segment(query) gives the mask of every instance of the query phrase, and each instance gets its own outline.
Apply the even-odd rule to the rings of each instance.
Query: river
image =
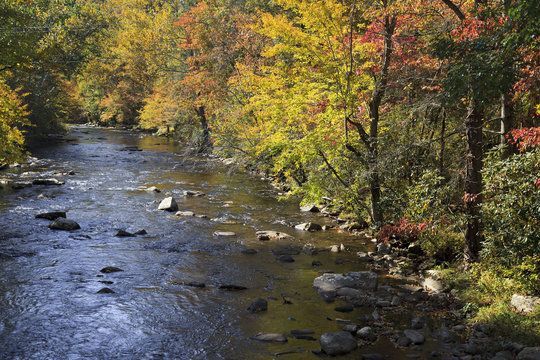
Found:
[[[296,200],[278,200],[278,192],[265,181],[209,158],[186,155],[181,147],[164,138],[117,130],[74,127],[65,138],[35,147],[31,153],[45,162],[33,168],[9,169],[0,175],[30,177],[44,174],[66,180],[63,186],[33,186],[17,190],[0,190],[0,354],[2,359],[257,359],[303,359],[318,358],[310,351],[320,349],[318,341],[289,338],[287,343],[262,343],[249,338],[259,332],[287,333],[294,329],[314,329],[316,339],[324,332],[341,330],[337,317],[357,322],[375,309],[360,307],[349,313],[340,313],[333,310],[341,302],[325,303],[312,287],[313,279],[325,271],[341,272],[365,270],[367,265],[358,259],[355,252],[371,250],[373,246],[364,236],[331,230],[311,233],[297,230],[287,225],[311,221],[323,224],[333,224],[321,215],[301,212]],[[260,242],[255,235],[256,230],[277,230],[293,235],[298,246],[309,242],[321,248],[343,243],[348,250],[340,253],[322,252],[316,255],[297,254],[293,263],[278,262],[272,251],[278,245],[273,241]],[[409,356],[425,358],[436,345],[430,337],[424,345],[403,350],[394,346],[383,333],[375,343],[363,346],[344,358],[360,358],[360,354],[379,353],[391,359]],[[49,230],[49,221],[34,218],[38,212],[66,209],[69,218],[79,222],[81,230],[70,232]],[[170,194],[177,199],[180,210],[189,210],[209,218],[183,217],[157,210],[158,203]],[[385,315],[393,328],[404,329],[413,315],[408,307],[398,308]],[[268,311],[253,314],[245,310],[256,297],[268,299]],[[115,237],[118,228],[133,232],[144,228],[148,234],[134,237]],[[249,288],[242,291],[226,291],[218,288],[223,284],[236,284]],[[205,197],[183,197],[184,190],[204,191]],[[124,271],[104,274],[99,269],[113,265]],[[214,231],[234,231],[235,237],[216,237]],[[141,190],[149,185],[161,188],[161,194]],[[183,285],[191,281],[206,283],[204,288]],[[394,284],[395,280],[381,276],[380,284]],[[96,292],[106,286],[115,293],[100,294]],[[241,253],[247,248],[257,249],[257,254]],[[313,261],[319,261],[322,266],[312,266]],[[59,175],[73,170],[73,175]]]

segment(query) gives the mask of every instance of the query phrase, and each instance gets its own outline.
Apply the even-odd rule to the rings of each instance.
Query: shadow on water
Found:
[[[275,192],[267,183],[219,164],[215,161],[183,154],[183,150],[167,139],[120,131],[89,128],[74,128],[65,139],[36,146],[32,154],[47,162],[32,169],[14,169],[2,174],[24,176],[29,170],[53,176],[73,170],[75,175],[61,176],[67,182],[62,186],[33,186],[14,191],[0,191],[0,350],[3,358],[40,359],[104,358],[147,359],[171,358],[178,359],[214,358],[241,359],[268,359],[280,352],[299,351],[281,357],[288,359],[316,358],[310,351],[320,348],[317,341],[289,339],[288,344],[264,344],[248,339],[258,332],[286,332],[301,328],[313,329],[317,338],[323,332],[339,330],[341,326],[334,319],[340,317],[354,321],[374,309],[358,308],[344,315],[333,310],[336,305],[323,302],[312,287],[313,279],[323,271],[345,272],[365,268],[355,255],[356,251],[369,249],[364,238],[337,232],[302,233],[284,225],[314,220],[322,224],[327,220],[316,215],[299,213],[296,201],[277,201]],[[293,263],[279,263],[271,252],[276,243],[257,241],[255,231],[264,229],[283,231],[295,236],[297,246],[309,242],[321,247],[342,243],[351,251],[338,254],[323,252],[314,256],[299,253]],[[48,221],[33,218],[36,213],[49,210],[67,210],[69,218],[78,222],[82,229],[74,232],[55,232],[47,229]],[[377,343],[352,353],[348,358],[358,358],[361,352],[379,352],[391,358],[401,358],[405,354],[382,335]],[[159,200],[170,194],[178,199],[180,210],[189,210],[209,218],[179,217],[156,210]],[[246,310],[252,300],[259,297],[270,298],[267,313],[250,314]],[[116,229],[146,230],[148,235],[124,238],[115,237]],[[248,287],[245,291],[229,292],[218,289],[219,284],[236,284]],[[212,236],[215,231],[234,231],[238,235],[232,238]],[[184,197],[185,189],[205,192],[204,197]],[[124,271],[104,274],[99,270],[107,266],[119,267]],[[181,285],[190,281],[204,282],[207,287],[198,288]],[[139,190],[148,186],[156,186],[164,191],[158,194]],[[240,252],[246,248],[255,248],[259,253],[250,256]],[[113,294],[96,294],[103,287],[113,289]],[[409,314],[400,314],[397,321],[410,321]],[[322,267],[312,267],[313,260],[321,261]],[[292,304],[283,304],[284,295]],[[426,345],[419,353],[430,351]]]

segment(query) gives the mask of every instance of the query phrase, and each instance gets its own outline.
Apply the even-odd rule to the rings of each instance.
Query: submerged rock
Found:
[[[320,338],[320,342],[322,350],[328,355],[333,356],[346,354],[356,349],[358,345],[356,339],[349,332],[343,331],[338,332],[324,333]]]
[[[277,260],[281,262],[290,263],[295,262],[294,258],[292,256],[288,255],[281,255],[277,257]]]
[[[320,291],[328,292],[329,291],[336,291],[341,288],[350,288],[362,290],[376,290],[378,282],[378,278],[376,273],[369,271],[361,271],[359,272],[351,272],[344,274],[330,273],[326,273],[314,279],[313,286]]]
[[[242,254],[251,255],[257,254],[258,252],[257,250],[250,248],[245,249],[241,250],[241,252]]]
[[[254,313],[260,312],[267,311],[268,308],[268,304],[267,300],[260,298],[257,299],[251,303],[247,309],[249,312]]]
[[[235,291],[246,290],[247,288],[247,287],[239,285],[231,284],[224,284],[226,285],[221,285],[220,284],[219,289],[231,291]]]
[[[109,273],[120,272],[125,271],[117,267],[112,266],[108,266],[103,268],[99,271],[102,273]]]
[[[251,338],[251,339],[264,342],[278,342],[283,343],[287,342],[287,338],[284,334],[274,333],[259,333],[252,337]]]
[[[38,214],[34,217],[36,218],[40,218],[49,220],[53,221],[59,218],[66,218],[66,212],[64,211],[50,211],[52,212],[47,212]]]
[[[33,185],[62,185],[66,182],[53,178],[42,178],[40,179],[34,179],[32,182]]]
[[[161,201],[158,207],[158,210],[162,210],[166,211],[173,212],[178,210],[178,206],[177,203],[173,197],[167,197]]]
[[[49,227],[50,229],[57,230],[69,231],[76,230],[81,228],[79,224],[76,222],[72,220],[63,218],[64,217],[59,217],[50,224]]]
[[[276,231],[266,230],[268,231],[257,231],[256,233],[258,240],[262,241],[275,240],[290,240],[294,239],[293,237],[285,233]]]
[[[295,229],[304,231],[308,231],[312,232],[317,231],[323,230],[322,229],[321,225],[315,223],[309,222],[308,223],[304,223],[296,225],[295,228]]]
[[[343,304],[345,305],[336,306],[334,309],[335,311],[345,313],[351,312],[354,310],[354,306],[351,304]]]
[[[146,235],[148,234],[146,230],[144,229],[139,229],[141,230],[138,230],[133,234],[138,235]]]

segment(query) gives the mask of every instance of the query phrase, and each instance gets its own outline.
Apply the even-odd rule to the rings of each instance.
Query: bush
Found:
[[[20,95],[6,84],[2,78],[0,81],[0,164],[8,163],[19,160],[23,155],[24,137],[22,127],[28,124],[27,117],[29,113],[26,106],[23,103]]]

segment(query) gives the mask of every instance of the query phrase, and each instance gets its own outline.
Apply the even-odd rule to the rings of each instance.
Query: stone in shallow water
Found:
[[[303,212],[317,212],[321,211],[319,209],[316,205],[312,204],[307,204],[309,205],[301,206],[300,209]]]
[[[252,337],[251,338],[251,339],[264,342],[277,342],[282,343],[287,342],[287,338],[284,334],[274,333],[259,333]]]
[[[43,178],[41,179],[34,179],[32,182],[33,185],[62,185],[66,182],[53,178]]]
[[[345,305],[336,306],[334,309],[335,311],[345,313],[351,312],[354,310],[354,306],[350,304],[343,304]]]
[[[278,261],[286,263],[290,263],[295,262],[294,258],[292,256],[288,255],[281,255],[277,257],[277,259]]]
[[[133,237],[136,235],[134,234],[122,229],[121,229],[119,230],[118,230],[115,236],[118,237]]]
[[[148,234],[146,230],[144,229],[139,229],[141,230],[138,230],[133,234],[138,235],[146,235]]]
[[[265,231],[257,231],[256,233],[258,240],[262,241],[275,240],[290,240],[294,239],[293,237],[285,233],[276,231],[267,230]]]
[[[338,289],[346,287],[355,289],[366,290],[374,290],[377,288],[378,278],[376,273],[369,271],[361,271],[359,272],[351,272],[343,274],[331,273],[326,273],[314,279],[313,285],[318,291],[322,292],[337,291]]]
[[[312,232],[314,231],[318,231],[322,230],[322,227],[318,224],[310,222],[306,223],[302,223],[295,226],[295,229],[304,231],[308,231]]]
[[[241,250],[241,251],[242,254],[251,255],[257,254],[258,252],[257,250],[250,248]]]
[[[214,236],[223,237],[229,237],[236,236],[236,233],[229,231],[217,231],[213,233]]]
[[[265,311],[267,311],[268,307],[268,303],[267,300],[260,298],[258,298],[250,304],[250,305],[247,309],[249,312],[254,313]]]
[[[65,218],[66,218],[66,212],[64,211],[50,211],[52,212],[47,212],[38,214],[34,217],[36,218],[40,218],[49,220],[53,221],[60,217]]]
[[[367,326],[362,328],[357,331],[357,336],[361,339],[366,341],[371,342],[375,341],[377,338],[377,336],[371,327]]]
[[[166,211],[173,212],[178,210],[178,206],[177,203],[173,197],[167,197],[161,201],[158,207],[158,210],[162,210]]]
[[[105,273],[109,273],[120,272],[125,271],[117,267],[112,266],[108,266],[101,269],[100,272]]]
[[[226,285],[221,285],[220,284],[219,289],[231,291],[235,291],[246,290],[247,288],[247,287],[239,285],[231,284],[224,284]]]
[[[195,216],[195,213],[191,211],[178,211],[174,214],[177,216],[191,217]]]
[[[160,193],[161,191],[160,189],[154,186],[153,186],[146,188],[145,191],[150,192]]]
[[[320,342],[322,350],[328,355],[333,356],[346,354],[356,349],[358,345],[356,339],[349,332],[343,331],[335,332],[324,333],[320,338]]]
[[[79,224],[72,220],[61,217],[53,221],[49,226],[50,229],[57,230],[69,231],[76,230],[81,228]]]
[[[107,287],[105,287],[103,288],[98,291],[97,290],[97,294],[111,294],[116,293],[113,290]]]
[[[204,193],[200,191],[186,190],[185,192],[184,190],[184,195],[190,197],[200,197],[205,196],[205,193]]]

